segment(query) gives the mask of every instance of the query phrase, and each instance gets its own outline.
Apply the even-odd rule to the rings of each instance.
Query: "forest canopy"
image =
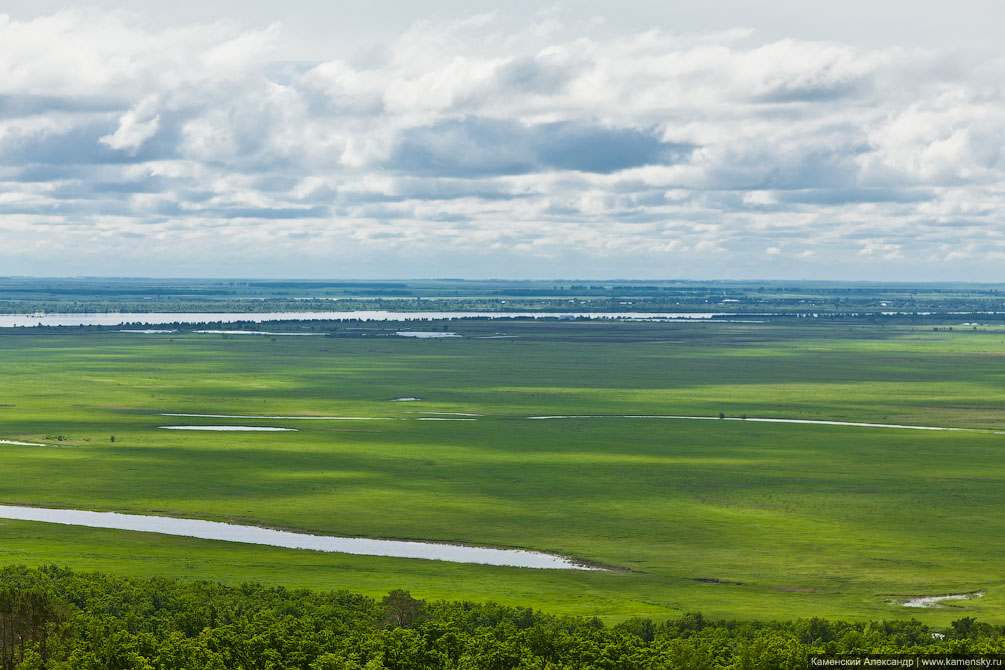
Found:
[[[80,572],[53,566],[34,568],[19,566],[0,569],[0,669],[296,670],[503,668],[805,668],[814,655],[875,653],[925,655],[1005,654],[1005,628],[962,616],[945,631],[933,630],[916,620],[869,622],[830,621],[818,618],[768,622],[709,620],[696,612],[663,622],[635,618],[609,627],[597,619],[548,615],[528,608],[466,602],[426,602],[399,588],[378,600],[346,591],[318,592],[247,583],[237,586],[156,578],[144,579]]]

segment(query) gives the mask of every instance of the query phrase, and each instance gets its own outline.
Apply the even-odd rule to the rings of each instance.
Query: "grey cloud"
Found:
[[[305,219],[323,218],[331,215],[330,207],[316,206],[314,207],[277,207],[273,208],[263,207],[255,208],[243,207],[221,208],[206,208],[201,210],[197,213],[202,216],[218,217],[226,219],[244,218],[274,220]],[[189,216],[194,212],[188,212]]]
[[[264,70],[265,76],[272,82],[282,85],[289,85],[298,77],[304,74],[321,63],[315,61],[273,61],[265,65]]]
[[[254,186],[256,190],[268,193],[279,193],[288,192],[294,189],[299,183],[300,179],[293,175],[275,174],[265,174],[254,180]]]
[[[527,125],[510,120],[481,117],[468,117],[407,130],[387,165],[400,171],[453,176],[516,175],[542,170],[557,169],[607,174],[630,168],[647,165],[676,163],[685,159],[695,147],[689,144],[663,142],[654,131],[642,131],[630,128],[612,128],[581,122],[562,122]]]
[[[860,80],[848,80],[850,81],[822,82],[803,84],[782,84],[767,92],[754,96],[754,100],[762,102],[777,103],[812,103],[833,102],[841,99],[859,96],[867,90],[867,82]]]
[[[112,215],[126,217],[134,213],[126,202],[115,200],[73,199],[60,200],[59,198],[33,204],[0,204],[0,212],[7,216],[16,215],[44,215],[48,216],[59,215],[78,221],[87,217]]]
[[[424,193],[420,192],[407,196],[408,199],[417,200],[427,200],[431,201],[446,200],[475,199],[479,201],[489,202],[498,201],[515,201],[535,197],[533,194],[520,193],[490,192],[474,190],[466,192],[462,191],[443,191],[436,189]]]
[[[362,205],[382,203],[396,203],[403,202],[411,198],[407,196],[365,191],[345,191],[338,194],[338,203],[347,207]]]
[[[667,213],[659,210],[629,209],[620,212],[613,217],[618,223],[633,224],[646,224],[666,221],[668,217]]]
[[[523,56],[515,58],[500,67],[496,74],[499,84],[508,89],[539,94],[554,94],[560,90],[577,75],[574,69],[545,61],[541,59]]]
[[[21,165],[14,163],[19,166],[15,174],[9,177],[10,180],[25,183],[38,183],[53,182],[66,179],[79,178],[81,174],[79,166],[63,164],[57,165],[49,164],[39,165],[35,164]],[[0,149],[0,157],[4,150]]]
[[[55,164],[59,165],[132,162],[139,160],[112,150],[98,142],[101,137],[114,131],[115,123],[110,120],[103,122],[91,122],[60,132],[45,132],[21,135],[13,140],[9,139],[0,145],[0,163],[18,165],[33,164],[38,165]]]
[[[482,179],[402,176],[395,179],[395,191],[400,194],[402,199],[429,200],[453,200],[467,198],[489,201],[516,200],[532,197],[533,194],[522,192],[514,192],[512,186],[490,176]]]
[[[210,200],[216,195],[212,191],[195,188],[187,188],[183,186],[179,187],[175,184],[176,188],[172,192],[179,202],[192,203],[202,203]]]
[[[539,158],[544,165],[556,168],[601,173],[612,173],[623,169],[648,165],[680,163],[697,147],[684,143],[671,143],[660,141],[655,132],[648,132],[631,129],[611,129],[572,123],[552,123],[535,127],[534,140],[540,142]]]
[[[149,193],[161,193],[167,190],[168,184],[166,180],[156,177],[150,177],[145,179],[133,180],[125,179],[118,181],[81,180],[59,185],[46,194],[55,199],[94,199],[109,196]]]
[[[470,221],[472,217],[462,214],[456,213],[440,212],[431,215],[430,219],[434,221],[448,223],[461,223]]]
[[[0,118],[15,118],[33,116],[53,112],[86,114],[103,113],[110,113],[121,109],[122,105],[121,101],[97,97],[75,97],[29,94],[0,94]]]
[[[775,189],[790,190],[833,188],[844,189],[856,187],[860,167],[855,161],[856,155],[865,151],[864,147],[851,145],[839,148],[819,148],[807,137],[806,146],[795,149],[782,149],[763,146],[752,147],[750,153],[736,155],[728,151],[708,173],[708,182],[711,187],[722,189],[755,190]]]
[[[168,123],[134,153],[110,148],[100,140],[116,131],[118,121],[110,116],[103,120],[90,120],[59,131],[48,131],[22,135],[15,139],[0,143],[0,163],[21,166],[35,170],[41,175],[52,165],[54,171],[69,176],[73,173],[65,166],[78,165],[136,164],[148,161],[175,157],[177,153],[177,128]]]
[[[927,201],[933,199],[936,195],[929,189],[907,188],[884,188],[855,187],[851,188],[813,189],[782,191],[776,192],[776,197],[780,202],[819,205],[839,205],[857,203],[915,203]]]
[[[334,202],[338,199],[338,194],[336,190],[327,186],[323,186],[312,191],[306,195],[296,198],[296,202],[319,204],[323,203],[328,204]]]
[[[951,219],[935,221],[923,219],[913,222],[913,226],[920,228],[928,228],[940,231],[947,228],[952,229],[960,229],[969,228],[968,235],[974,237],[985,239],[998,238],[997,234],[988,228],[989,222],[986,220],[967,218],[951,218]],[[990,214],[993,212],[986,212]]]
[[[580,215],[580,210],[566,205],[553,204],[546,207],[543,212],[545,214],[552,217],[566,218],[575,217]]]
[[[349,206],[356,206],[383,203],[406,203],[411,201],[434,202],[470,199],[480,203],[517,201],[535,197],[533,194],[481,191],[476,188],[468,190],[444,189],[431,185],[427,188],[420,186],[412,185],[403,193],[393,195],[384,193],[368,191],[348,191],[338,193],[335,197],[324,201],[336,200],[340,205]],[[302,201],[315,201],[312,197]]]
[[[647,190],[640,193],[636,193],[630,196],[626,201],[626,205],[632,207],[641,207],[666,205],[670,201],[667,197],[665,191],[659,191]]]

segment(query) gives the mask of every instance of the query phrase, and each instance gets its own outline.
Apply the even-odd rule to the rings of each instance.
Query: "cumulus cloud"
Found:
[[[160,120],[160,115],[156,113],[157,107],[156,97],[148,97],[121,116],[117,130],[113,134],[102,137],[99,141],[113,149],[126,150],[134,154],[143,144],[147,140],[157,132]]]
[[[418,24],[366,58],[283,61],[279,22],[252,30],[223,22],[154,31],[115,13],[67,11],[23,22],[0,14],[0,258],[6,273],[169,274],[603,276],[808,276],[858,278],[968,278],[974,267],[992,269],[1005,250],[999,211],[1005,187],[1005,112],[1000,85],[1005,62],[969,54],[786,39],[762,44],[748,30],[681,36],[658,31],[597,37],[545,13],[521,30],[504,29],[493,15]]]

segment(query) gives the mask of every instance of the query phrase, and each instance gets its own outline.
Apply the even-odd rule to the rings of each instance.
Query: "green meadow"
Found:
[[[401,587],[424,599],[493,601],[615,621],[634,616],[669,618],[690,610],[725,618],[919,619],[936,626],[964,616],[1005,623],[1005,433],[1005,366],[1005,329],[934,331],[930,326],[792,323],[464,322],[449,324],[462,338],[420,340],[394,337],[283,337],[7,331],[0,336],[0,438],[48,446],[0,445],[0,504],[171,515],[336,535],[425,540],[544,551],[611,568],[607,571],[539,570],[290,550],[141,533],[0,520],[0,564],[63,565],[123,574],[344,589],[376,596]],[[623,418],[618,414],[729,417],[776,417],[968,428],[958,432],[740,421]],[[353,421],[168,417],[161,413],[372,416]],[[169,431],[159,425],[274,425],[298,432],[246,433]],[[904,608],[907,597],[977,592],[985,596],[930,609]],[[417,421],[432,412],[478,414],[475,421]],[[545,415],[608,415],[601,417],[531,420]]]

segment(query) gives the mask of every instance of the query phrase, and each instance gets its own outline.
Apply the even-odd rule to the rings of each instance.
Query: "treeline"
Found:
[[[322,593],[251,584],[234,587],[214,583],[120,577],[97,573],[79,573],[51,566],[42,568],[10,567],[0,570],[0,665],[1,669],[102,670],[254,670],[447,669],[570,668],[587,669],[680,668],[688,669],[807,668],[811,655],[843,653],[975,654],[1005,653],[1005,628],[962,617],[940,634],[915,620],[856,623],[811,619],[762,623],[708,620],[696,613],[661,623],[639,618],[608,627],[596,619],[547,615],[527,608],[465,602],[423,602],[398,589],[379,601],[345,591]]]

